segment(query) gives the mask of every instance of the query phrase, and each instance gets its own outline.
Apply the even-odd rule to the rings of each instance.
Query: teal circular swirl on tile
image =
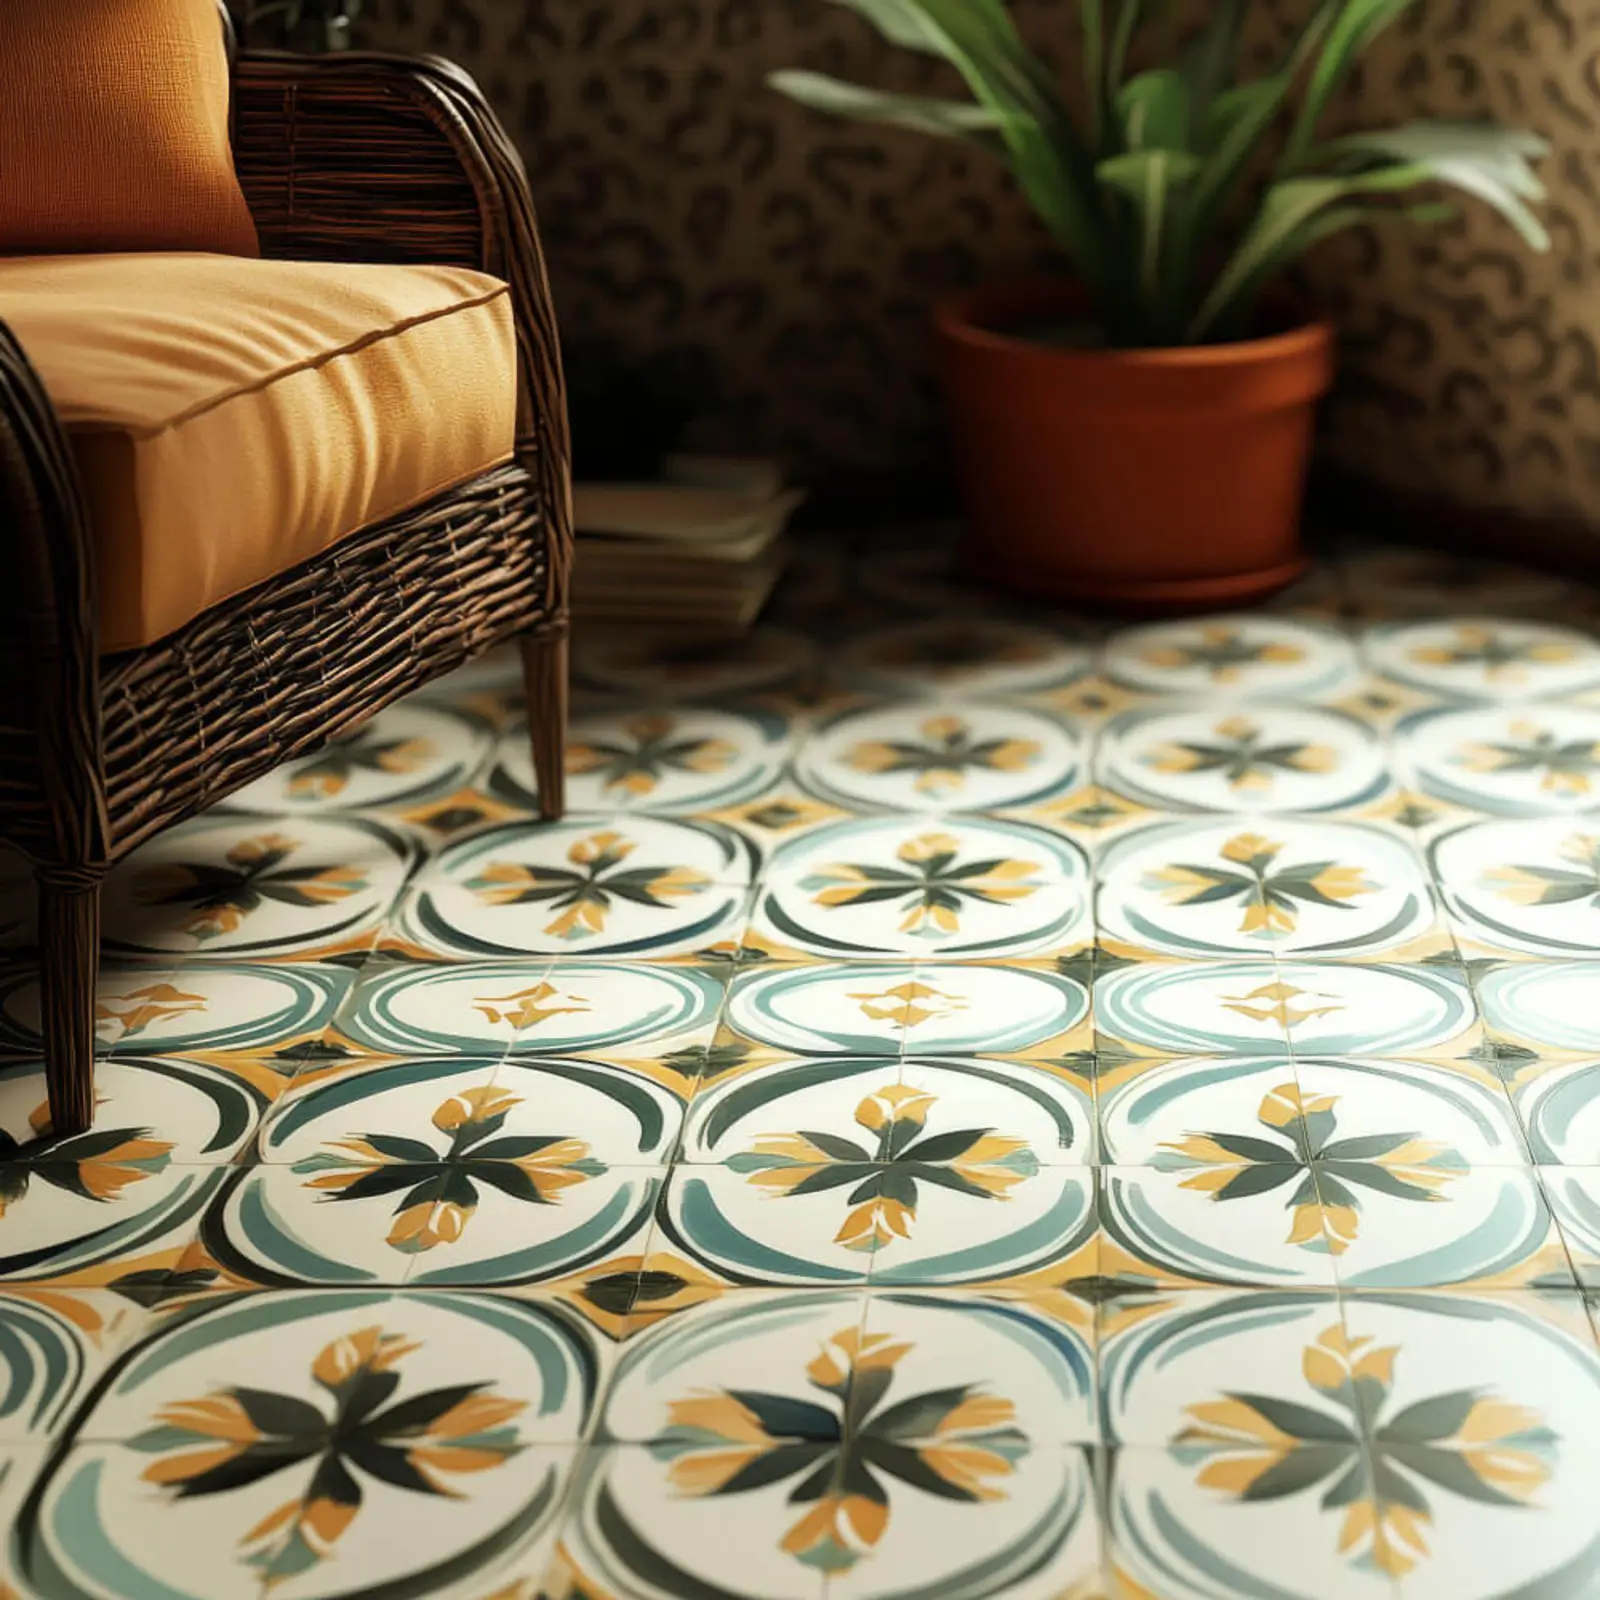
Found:
[[[1450,907],[1460,921],[1462,933],[1495,947],[1542,955],[1592,955],[1600,946],[1600,827],[1590,820],[1575,817],[1507,820],[1470,824],[1437,837],[1429,848],[1430,861]]]
[[[1254,700],[1245,708],[1201,699],[1175,708],[1130,711],[1112,720],[1101,733],[1096,752],[1096,781],[1129,799],[1164,811],[1315,812],[1364,805],[1383,795],[1392,782],[1382,744],[1366,724],[1344,712],[1298,704]]]
[[[736,929],[757,862],[755,847],[737,832],[717,824],[643,815],[536,826],[517,824],[477,834],[446,850],[401,907],[400,932],[429,951],[461,956],[587,953],[669,955],[710,945]]]
[[[1588,1061],[1543,1071],[1529,1081],[1516,1097],[1536,1162],[1600,1168],[1600,1062]]]
[[[905,1047],[927,1055],[1019,1052],[1070,1029],[1089,1014],[1088,991],[1065,975],[1028,969],[939,963],[862,963],[808,966],[738,975],[730,993],[728,1021],[740,1033],[772,1048],[802,1054],[896,1055]]]
[[[548,966],[489,962],[460,966],[402,966],[361,983],[341,1025],[351,1038],[371,1049],[395,1054],[444,1053],[489,1054],[508,1047],[515,1053],[573,1054],[671,1034],[714,1022],[723,988],[715,978],[687,969],[578,960]]]
[[[1428,881],[1406,841],[1375,827],[1347,822],[1311,821],[1282,816],[1159,824],[1136,829],[1111,841],[1099,863],[1099,931],[1122,945],[1168,955],[1209,958],[1274,948],[1299,956],[1381,954],[1433,929],[1436,911]]]
[[[1543,1175],[1551,1206],[1565,1240],[1581,1286],[1590,1290],[1600,1288],[1600,1174],[1593,1168],[1547,1168]]]
[[[1396,730],[1398,753],[1426,793],[1473,810],[1513,815],[1563,814],[1590,810],[1600,803],[1600,709],[1543,703],[1530,706],[1429,710],[1404,719]]]
[[[872,1276],[874,1283],[925,1284],[983,1281],[1021,1272],[1069,1253],[1093,1232],[1092,1178],[1085,1169],[1093,1144],[1093,1107],[1079,1083],[1025,1064],[908,1056],[900,1065],[879,1059],[825,1058],[765,1068],[728,1080],[696,1099],[684,1139],[684,1160],[669,1191],[664,1223],[686,1249],[736,1282],[840,1282]]]
[[[781,771],[790,744],[788,720],[767,711],[674,707],[585,715],[574,720],[566,748],[568,803],[573,812],[707,812],[748,800],[770,787]],[[533,807],[537,789],[526,728],[520,726],[504,738],[490,791],[519,806]]]
[[[606,1063],[546,1058],[483,1060],[441,1058],[395,1064],[326,1081],[287,1103],[262,1133],[261,1164],[241,1174],[206,1222],[206,1242],[220,1261],[254,1281],[272,1284],[355,1283],[489,1285],[545,1280],[597,1260],[644,1226],[658,1182],[655,1170],[676,1142],[683,1109],[675,1097],[654,1083]]]
[[[1536,1298],[1365,1295],[1342,1311],[1330,1299],[1254,1294],[1220,1300],[1179,1298],[1171,1309],[1110,1340],[1101,1355],[1108,1432],[1149,1446],[1120,1452],[1110,1510],[1118,1564],[1141,1593],[1233,1600],[1238,1596],[1387,1596],[1397,1588],[1477,1599],[1512,1594],[1577,1596],[1588,1590],[1600,1549],[1590,1503],[1600,1460],[1600,1367],[1591,1338],[1543,1316]],[[1374,1497],[1374,1477],[1390,1491]]]
[[[1073,786],[1080,777],[1081,753],[1077,736],[1063,721],[1021,706],[943,698],[935,705],[904,703],[847,710],[828,719],[806,740],[796,761],[796,776],[813,795],[849,810],[898,812],[958,809],[971,811],[1036,804]]]
[[[1385,676],[1416,689],[1470,701],[1525,701],[1580,692],[1600,685],[1600,646],[1590,637],[1574,630],[1501,617],[1455,618],[1399,623],[1373,628],[1366,637],[1365,649],[1373,669]]]
[[[285,764],[228,796],[227,810],[286,815],[367,809],[400,809],[455,790],[470,782],[489,756],[493,730],[484,719],[461,710],[410,700],[388,707],[354,732],[336,736],[316,753]]]
[[[863,1329],[859,1297],[820,1292],[804,1296],[731,1297],[662,1325],[625,1348],[603,1422],[604,1445],[591,1455],[565,1537],[584,1584],[614,1594],[815,1596],[822,1582],[864,1600],[1012,1597],[1031,1600],[1068,1593],[1099,1572],[1098,1532],[1083,1453],[1068,1443],[1084,1438],[1093,1361],[1080,1334],[1019,1304],[895,1294],[874,1297]],[[849,1483],[854,1461],[871,1462],[875,1515],[869,1536],[844,1534],[840,1490],[829,1500],[793,1493],[812,1474],[831,1472]],[[707,1468],[736,1435],[743,1407],[773,1432],[742,1436],[763,1467],[736,1479]],[[902,1418],[926,1418],[916,1444],[894,1446]]]
[[[310,816],[276,819],[215,814],[169,828],[121,862],[107,878],[104,893],[106,950],[136,955],[280,959],[334,945],[342,948],[375,931],[410,873],[418,848],[400,833],[368,818]]]
[[[596,1355],[582,1327],[553,1307],[472,1294],[392,1296],[327,1292],[234,1297],[162,1326],[123,1358],[118,1372],[32,1491],[17,1552],[22,1572],[38,1592],[139,1600],[203,1600],[273,1588],[346,1600],[362,1594],[476,1594],[520,1559],[538,1560],[553,1527],[576,1442],[582,1438],[596,1390]],[[246,1434],[228,1458],[234,1470],[207,1475],[218,1454],[203,1418],[238,1411],[241,1397],[275,1417],[299,1422],[301,1434]],[[314,1525],[294,1512],[320,1499],[331,1503]]]
[[[1478,979],[1478,991],[1487,1021],[1498,1030],[1518,1039],[1571,1051],[1600,1053],[1600,961],[1572,961],[1557,963],[1516,963],[1495,967]]]
[[[1447,1042],[1469,1028],[1477,1015],[1465,976],[1447,969],[1342,963],[1239,961],[1225,964],[1136,965],[1110,972],[1095,983],[1096,1022],[1102,1032],[1161,1054],[1286,1054],[1291,1048],[1329,1055],[1421,1050]]]
[[[1082,850],[1068,838],[1040,827],[988,818],[945,816],[923,819],[899,817],[831,824],[779,848],[769,866],[756,931],[817,957],[977,958],[1026,955],[1055,949],[1088,936],[1088,865]]]
[[[1325,695],[1353,681],[1358,666],[1351,642],[1335,627],[1288,617],[1241,613],[1187,621],[1155,623],[1118,632],[1106,643],[1102,669],[1116,682],[1144,692],[1233,698]]]
[[[105,1332],[101,1306],[63,1294],[57,1302],[12,1295],[0,1299],[0,1432],[0,1443],[49,1442],[61,1432],[74,1406],[82,1400],[82,1390],[96,1346]],[[90,1323],[86,1328],[70,1312]]]

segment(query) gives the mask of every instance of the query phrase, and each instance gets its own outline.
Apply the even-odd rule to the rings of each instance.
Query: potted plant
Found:
[[[991,287],[938,308],[936,321],[967,516],[967,563],[974,573],[1039,592],[1148,610],[1197,609],[1264,596],[1290,582],[1305,568],[1297,534],[1316,404],[1332,382],[1333,336],[1326,322],[1298,313],[1282,291],[1283,273],[1316,243],[1346,229],[1393,216],[1432,223],[1453,213],[1415,190],[1446,184],[1492,206],[1538,251],[1550,243],[1530,205],[1544,194],[1530,163],[1547,149],[1534,134],[1478,122],[1430,122],[1319,139],[1322,115],[1364,51],[1415,0],[1321,0],[1275,72],[1246,82],[1237,75],[1248,0],[1214,0],[1213,19],[1160,66],[1132,73],[1127,64],[1161,0],[1077,0],[1084,83],[1079,111],[1018,34],[1002,0],[836,0],[860,13],[894,44],[944,59],[958,70],[973,98],[958,102],[877,92],[807,71],[774,73],[772,86],[813,109],[963,140],[1008,162],[1021,191],[1071,264],[1061,280]]]

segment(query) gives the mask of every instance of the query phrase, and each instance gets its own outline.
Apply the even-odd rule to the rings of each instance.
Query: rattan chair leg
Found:
[[[568,716],[568,631],[565,617],[522,636],[520,642],[523,663],[528,722],[541,816],[545,821],[559,820],[565,813],[565,752]]]
[[[79,1134],[89,1129],[94,1113],[95,1009],[100,937],[101,906],[99,881],[66,885],[47,880],[41,875],[38,881],[41,1011],[45,1064],[52,1133],[57,1138]]]

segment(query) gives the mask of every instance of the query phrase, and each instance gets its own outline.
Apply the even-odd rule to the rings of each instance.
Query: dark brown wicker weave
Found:
[[[535,768],[544,816],[562,813],[571,524],[568,431],[554,315],[523,166],[472,81],[446,62],[363,54],[318,58],[244,52],[234,59],[235,161],[267,255],[282,258],[451,264],[486,270],[511,284],[519,354],[518,430],[513,461],[400,516],[352,535],[325,554],[198,617],[175,635],[142,650],[101,658],[96,645],[96,584],[82,498],[59,422],[20,345],[0,322],[0,543],[6,562],[0,605],[0,833],[32,861],[38,885],[43,1035],[54,1134],[86,1129],[93,1112],[94,999],[102,880],[110,865],[161,828],[189,817],[280,762],[313,749],[417,686],[511,635],[521,635]]]

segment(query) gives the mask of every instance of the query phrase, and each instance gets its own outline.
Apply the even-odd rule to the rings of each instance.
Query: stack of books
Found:
[[[577,552],[573,588],[573,614],[584,621],[642,625],[654,629],[686,628],[738,632],[754,621],[780,579],[787,556],[782,535],[803,494],[785,489],[778,464],[765,460],[679,455],[665,458],[659,481],[634,484],[579,484],[574,489]]]

